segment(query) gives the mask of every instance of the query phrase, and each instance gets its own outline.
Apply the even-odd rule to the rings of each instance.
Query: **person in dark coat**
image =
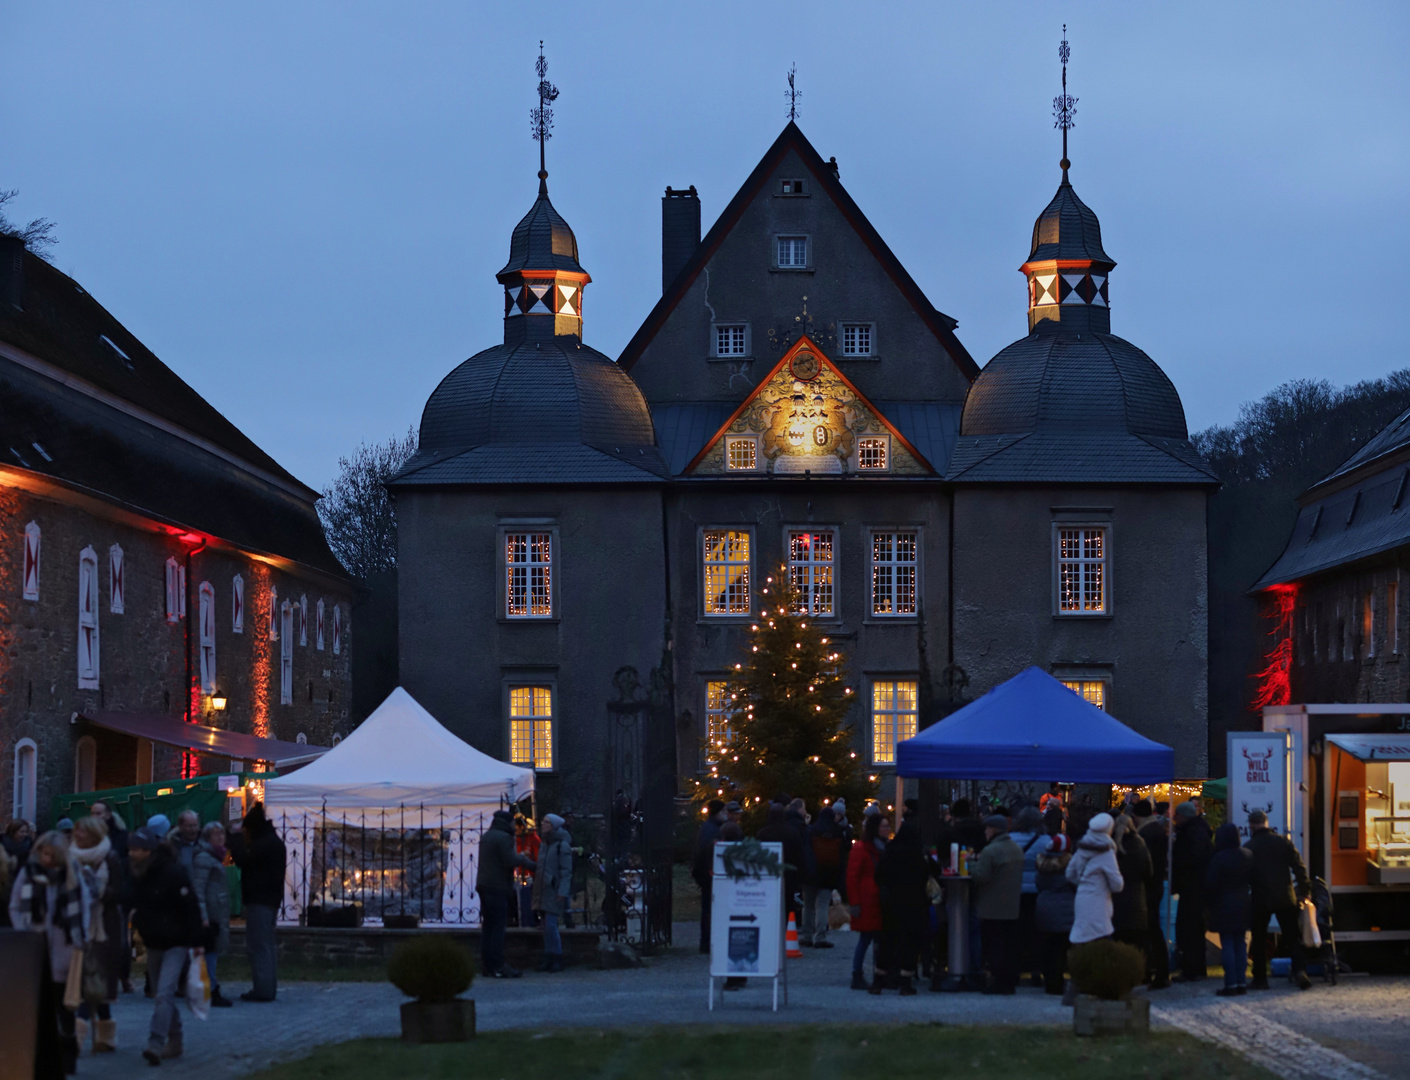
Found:
[[[776,802],[769,805],[765,826],[759,830],[756,837],[761,842],[780,842],[783,846],[783,861],[792,868],[785,871],[784,882],[786,913],[792,913],[797,918],[799,910],[797,897],[802,883],[802,868],[806,867],[804,834],[788,822],[788,812],[785,806]]]
[[[1210,827],[1193,803],[1187,801],[1177,806],[1174,842],[1171,846],[1172,872],[1172,890],[1179,898],[1176,922],[1176,939],[1181,962],[1179,981],[1188,982],[1199,981],[1207,976],[1204,884],[1212,852]]]
[[[1168,867],[1169,849],[1168,818],[1163,815],[1157,816],[1149,800],[1139,800],[1133,808],[1133,822],[1150,855],[1152,864],[1152,879],[1146,885],[1148,982],[1152,990],[1166,989],[1170,986],[1169,965],[1169,951],[1161,918],[1160,909],[1164,896]]]
[[[707,805],[705,818],[698,835],[691,866],[691,876],[701,891],[701,911],[699,953],[707,955],[710,951],[714,844],[719,838],[725,819],[724,809],[725,803],[719,799],[711,799]]]
[[[858,932],[858,941],[853,957],[851,989],[860,990],[869,989],[864,974],[865,955],[870,946],[873,950],[873,968],[877,968],[878,952],[876,942],[883,928],[880,891],[876,881],[876,873],[883,850],[891,835],[890,821],[879,814],[865,817],[861,839],[854,842],[847,861],[846,893],[849,902],[851,930]]]
[[[1070,839],[1059,831],[1048,838],[1045,848],[1035,860],[1037,896],[1035,914],[1037,928],[1043,939],[1043,976],[1045,993],[1052,995],[1063,995],[1065,988],[1065,966],[1070,934],[1074,923],[1076,886],[1065,875],[1072,856]],[[1060,828],[1061,809],[1057,809]],[[1049,814],[1056,812],[1050,807]]]
[[[1253,855],[1245,848],[1240,847],[1238,827],[1230,821],[1220,826],[1215,836],[1214,853],[1207,868],[1204,897],[1209,909],[1211,926],[1219,934],[1224,968],[1224,986],[1215,992],[1222,997],[1239,996],[1246,993],[1247,950],[1245,936],[1248,930],[1251,910],[1251,884],[1253,877]]]
[[[914,983],[918,952],[924,938],[928,904],[926,885],[929,876],[924,857],[917,817],[906,818],[881,855],[876,872],[883,921],[881,954],[869,992],[878,995],[883,987],[883,977],[896,974],[901,996],[916,995]]]
[[[80,1048],[86,1044],[91,1030],[94,1053],[111,1052],[116,1049],[116,1024],[111,1015],[111,1004],[118,998],[124,945],[123,923],[125,919],[118,900],[126,893],[126,869],[113,844],[105,822],[96,816],[88,816],[76,822],[70,850],[78,866],[88,907],[86,918],[85,968],[101,973],[103,985],[102,996],[89,997],[90,988],[85,985],[85,999],[77,1009],[76,1035]]]
[[[245,946],[252,977],[252,989],[241,995],[241,1000],[249,1002],[269,1002],[275,1000],[277,993],[277,960],[276,925],[278,912],[284,897],[287,856],[285,845],[274,825],[267,819],[263,802],[255,802],[245,815],[238,830],[233,825],[228,840],[230,855],[241,871],[241,889],[246,929]]]
[[[826,807],[819,811],[817,818],[809,828],[808,837],[812,866],[811,880],[805,883],[803,889],[802,920],[799,930],[801,944],[821,948],[833,948],[833,943],[827,940],[829,916],[832,892],[845,889],[848,843],[831,807]]]
[[[1149,969],[1148,890],[1152,887],[1154,876],[1153,861],[1144,841],[1140,836],[1129,813],[1122,813],[1116,822],[1113,832],[1118,867],[1124,882],[1123,890],[1113,896],[1113,937],[1140,950],[1147,958]]]
[[[506,964],[504,956],[504,945],[510,903],[514,887],[514,871],[516,867],[536,868],[536,862],[516,850],[512,813],[505,808],[494,812],[490,824],[481,837],[475,890],[480,898],[482,972],[496,978],[518,978],[522,973]]]
[[[1259,990],[1268,989],[1268,928],[1270,917],[1276,916],[1283,940],[1291,956],[1292,978],[1301,990],[1311,989],[1312,983],[1306,972],[1306,958],[1302,943],[1298,904],[1311,893],[1307,870],[1292,841],[1269,828],[1266,813],[1255,809],[1248,816],[1250,838],[1245,845],[1253,859],[1251,930],[1252,934],[1252,978],[1250,989]]]
[[[154,992],[154,1011],[143,1056],[152,1065],[181,1056],[183,1049],[183,1030],[177,1000],[182,994],[182,977],[188,961],[188,948],[198,957],[203,954],[203,930],[200,907],[190,876],[163,837],[146,826],[129,836],[130,887],[129,900],[134,930],[144,944]]]

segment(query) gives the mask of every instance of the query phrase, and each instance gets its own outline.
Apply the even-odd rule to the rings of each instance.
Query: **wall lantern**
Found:
[[[225,711],[227,704],[227,699],[225,695],[219,694],[213,694],[210,698],[211,708],[216,712]]]

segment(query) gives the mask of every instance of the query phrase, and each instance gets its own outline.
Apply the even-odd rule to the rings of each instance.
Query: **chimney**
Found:
[[[0,306],[20,311],[22,306],[25,248],[25,242],[21,237],[0,234]]]
[[[662,202],[662,288],[663,294],[694,253],[701,240],[701,217],[700,202],[696,189],[693,185],[687,190],[677,190],[667,186]]]

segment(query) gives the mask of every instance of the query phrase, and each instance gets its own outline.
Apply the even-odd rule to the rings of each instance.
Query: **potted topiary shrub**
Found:
[[[1105,1032],[1149,1032],[1149,998],[1143,993],[1132,993],[1145,979],[1145,957],[1141,951],[1129,945],[1104,939],[1073,946],[1068,952],[1068,968],[1079,992],[1074,1011],[1074,1030],[1077,1035],[1096,1035]]]
[[[446,934],[431,933],[413,936],[397,946],[388,962],[388,978],[400,991],[417,1000],[402,1004],[400,1010],[403,1040],[416,1043],[462,1042],[475,1035],[475,1008],[474,1001],[457,996],[470,987],[474,973],[473,961],[466,950]]]

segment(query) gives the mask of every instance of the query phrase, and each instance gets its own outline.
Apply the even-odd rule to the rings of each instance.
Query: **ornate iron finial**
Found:
[[[546,77],[548,67],[543,50],[543,41],[540,41],[540,53],[536,63],[536,70],[539,80],[538,86],[539,106],[531,111],[531,137],[540,143],[540,191],[546,193],[546,183],[545,146],[546,140],[552,137],[553,115],[551,104],[559,96],[559,91]]]
[[[1063,171],[1063,182],[1067,181],[1067,172],[1070,167],[1070,162],[1068,156],[1067,133],[1075,125],[1075,109],[1078,99],[1068,96],[1066,81],[1066,70],[1070,55],[1070,47],[1066,37],[1066,25],[1063,24],[1063,38],[1060,43],[1058,53],[1062,68],[1062,94],[1054,99],[1053,104],[1055,127],[1062,129],[1063,151],[1060,167]]]
[[[785,98],[788,103],[788,117],[791,122],[796,122],[799,113],[798,100],[802,96],[802,92],[796,89],[795,81],[796,73],[796,64],[793,64],[787,74],[788,90],[785,91]]]

